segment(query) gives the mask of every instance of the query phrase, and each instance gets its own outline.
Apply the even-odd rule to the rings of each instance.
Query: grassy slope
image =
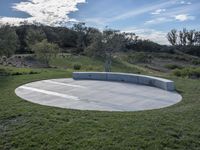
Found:
[[[170,77],[176,82],[177,88],[183,96],[183,101],[171,107],[163,109],[150,111],[118,113],[104,112],[80,111],[46,107],[24,101],[17,97],[14,93],[15,88],[22,84],[33,81],[50,78],[71,77],[71,69],[68,71],[60,69],[52,69],[46,70],[40,70],[40,74],[27,75],[4,77],[0,77],[0,149],[25,149],[23,150],[32,149],[86,149],[114,149],[153,149],[200,149],[200,92],[200,80],[193,80],[176,78]],[[133,71],[135,68],[125,66],[123,70]],[[82,70],[86,70],[84,66]],[[89,63],[93,65],[95,63]],[[95,64],[94,66],[99,66]]]

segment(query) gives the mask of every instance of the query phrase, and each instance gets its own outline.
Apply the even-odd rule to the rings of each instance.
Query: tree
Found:
[[[120,31],[117,30],[107,29],[103,31],[102,41],[103,45],[105,62],[105,71],[107,72],[111,72],[112,58],[113,54],[121,49],[125,46],[125,39],[124,34],[121,34]]]
[[[87,32],[88,31],[86,25],[85,27],[85,23],[77,23],[79,24],[74,24],[73,28],[71,29],[75,31],[76,31],[77,35],[77,45],[78,53],[83,52],[86,47],[86,42],[85,44]]]
[[[187,35],[188,45],[192,46],[190,45],[194,45],[195,41],[195,30],[191,30],[187,32]]]
[[[195,34],[195,42],[197,46],[200,46],[200,32],[198,30]]]
[[[26,35],[25,40],[27,44],[27,45],[31,51],[32,48],[31,47],[37,43],[42,42],[45,38],[46,40],[46,36],[43,30],[39,29],[40,28],[36,29],[30,28],[29,30],[28,28]]]
[[[183,31],[179,31],[179,45],[184,46],[188,45],[187,44],[187,36],[188,32],[186,28],[184,28]]]
[[[124,31],[123,35],[124,33],[124,37],[126,37],[126,46],[128,47],[137,43],[138,40],[138,36],[134,33],[125,33]]]
[[[84,51],[85,54],[91,57],[103,57],[103,52],[104,54],[103,50],[102,35],[103,34],[99,31],[100,30],[94,29],[90,31],[87,41],[88,46],[87,47]]]
[[[177,37],[178,39],[177,31],[178,30],[174,29],[172,30],[167,34],[167,38],[170,43],[174,46],[177,45]]]
[[[49,44],[47,40],[43,40],[42,42],[36,43],[36,44],[32,46],[32,49],[35,53],[38,59],[42,61],[48,66],[49,66],[49,63],[52,58],[56,57],[56,56],[59,52],[59,48],[57,44],[50,43]]]
[[[6,55],[4,56],[9,57],[13,55],[17,49],[19,45],[18,37],[14,29],[7,25],[6,26],[2,26],[0,29],[0,56]]]

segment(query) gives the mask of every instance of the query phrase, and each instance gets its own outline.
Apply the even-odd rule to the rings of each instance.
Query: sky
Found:
[[[95,27],[101,30],[105,29],[107,27],[120,30],[126,32],[133,32],[140,36],[143,39],[149,39],[160,44],[169,44],[166,38],[166,33],[175,28],[179,30],[183,29],[183,28],[200,30],[200,0],[0,0],[0,24],[4,24],[8,23],[12,25],[19,25],[19,23],[25,21],[31,24],[37,22],[45,25],[54,26],[69,26],[72,24],[79,22],[85,22],[87,26]]]

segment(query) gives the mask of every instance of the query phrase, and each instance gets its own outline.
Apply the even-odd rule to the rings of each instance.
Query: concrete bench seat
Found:
[[[174,83],[173,81],[161,78],[149,76],[136,74],[122,73],[103,72],[102,72],[74,72],[73,75],[73,79],[78,80],[97,80],[110,81],[114,81],[130,83],[139,84],[143,85],[152,86],[169,91],[174,91],[175,89]]]

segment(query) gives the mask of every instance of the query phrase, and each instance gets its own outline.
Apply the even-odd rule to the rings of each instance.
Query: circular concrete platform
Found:
[[[50,80],[46,80],[29,83],[25,85],[18,87],[15,91],[18,96],[28,101],[39,104],[49,106],[64,108],[83,110],[111,111],[135,111],[148,110],[162,108],[170,106],[177,103],[181,101],[182,97],[178,93],[174,92],[167,91],[157,88],[148,86],[118,82],[105,81],[89,80],[84,80],[62,79],[54,79]]]

